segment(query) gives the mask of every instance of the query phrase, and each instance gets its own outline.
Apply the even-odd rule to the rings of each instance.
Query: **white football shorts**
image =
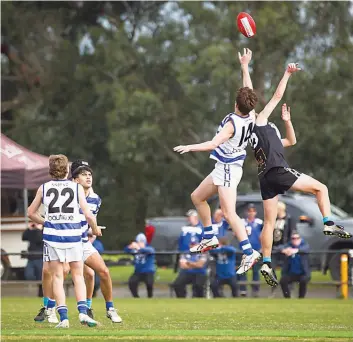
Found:
[[[242,177],[243,169],[240,165],[236,164],[225,164],[217,162],[214,169],[210,174],[215,185],[218,186],[228,187],[236,190],[239,183]]]
[[[94,247],[90,241],[86,241],[88,242],[83,242],[83,261],[85,262],[89,257],[95,253],[99,253],[98,252],[95,247]]]
[[[66,262],[68,263],[78,261],[82,261],[83,259],[83,250],[82,243],[78,243],[77,246],[71,248],[63,249],[56,248],[51,246],[46,243],[44,243],[43,252],[43,261],[46,262],[51,261],[55,261],[57,260],[63,263]]]

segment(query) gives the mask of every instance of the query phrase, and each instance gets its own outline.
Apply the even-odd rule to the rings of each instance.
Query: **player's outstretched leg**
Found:
[[[263,229],[261,235],[261,242],[263,257],[263,264],[260,271],[268,285],[274,287],[278,285],[278,281],[275,274],[271,264],[271,257],[273,241],[273,234],[277,213],[278,196],[274,197],[263,201],[264,213],[264,222]]]
[[[95,252],[88,257],[85,261],[85,267],[91,268],[95,272],[98,274],[101,280],[101,290],[105,300],[106,304],[106,313],[107,317],[114,323],[121,323],[122,319],[119,315],[117,311],[114,307],[113,300],[112,286],[112,282],[109,270],[99,253],[95,249]],[[87,287],[87,298],[92,298],[93,292],[93,288],[91,288],[91,293],[89,293]]]
[[[352,238],[352,234],[351,234],[344,230],[344,227],[335,223],[331,216],[331,208],[328,190],[326,186],[320,182],[313,178],[302,173],[291,188],[291,190],[300,191],[314,194],[316,196],[319,208],[322,214],[324,227],[323,232],[326,235],[333,235],[343,239]]]
[[[237,274],[242,274],[246,272],[251,269],[260,258],[260,253],[255,250],[253,250],[250,242],[243,222],[240,218],[235,212],[236,202],[236,188],[219,186],[218,191],[221,208],[224,215],[224,217],[231,227],[234,234],[238,240],[244,254],[241,262],[240,266],[237,271]]]
[[[204,228],[203,237],[200,243],[194,246],[189,250],[192,252],[205,252],[213,248],[217,248],[219,244],[218,240],[213,231],[212,224],[211,211],[207,201],[211,196],[217,193],[217,188],[214,184],[211,176],[209,175],[204,179],[191,195],[192,201],[197,211],[202,224]]]

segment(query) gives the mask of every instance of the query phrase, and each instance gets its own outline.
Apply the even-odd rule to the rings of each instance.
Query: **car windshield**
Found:
[[[347,213],[341,209],[332,204],[331,205],[331,214],[333,219],[344,219],[349,217],[348,213]]]

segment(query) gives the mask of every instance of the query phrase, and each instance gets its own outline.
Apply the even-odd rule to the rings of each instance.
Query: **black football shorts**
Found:
[[[270,199],[280,194],[283,194],[292,187],[296,180],[300,177],[301,173],[293,169],[289,168],[280,167],[276,167],[271,169],[260,178],[260,188],[263,201],[264,200]]]

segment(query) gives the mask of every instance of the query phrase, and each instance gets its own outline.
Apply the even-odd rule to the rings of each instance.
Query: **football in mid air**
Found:
[[[244,36],[248,38],[252,38],[256,33],[256,26],[255,22],[251,16],[247,13],[246,12],[242,12],[238,14],[237,19],[237,25],[238,29]]]

